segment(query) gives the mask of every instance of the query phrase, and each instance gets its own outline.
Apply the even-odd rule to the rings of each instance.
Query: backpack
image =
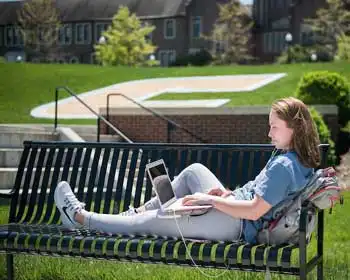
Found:
[[[338,186],[338,182],[335,170],[331,167],[329,168],[317,170],[311,177],[306,186],[292,196],[273,207],[272,212],[272,219],[263,223],[263,228],[257,233],[257,241],[261,244],[263,243],[271,245],[290,244],[297,244],[299,240],[299,224],[302,205],[309,204],[308,211],[306,235],[307,241],[308,243],[311,239],[311,235],[316,225],[316,216],[317,210],[332,209],[338,200],[343,205],[343,198],[341,195],[341,187]]]

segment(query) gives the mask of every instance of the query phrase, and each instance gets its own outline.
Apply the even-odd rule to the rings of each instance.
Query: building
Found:
[[[209,48],[208,42],[201,37],[202,34],[209,35],[212,29],[218,14],[217,4],[226,2],[226,0],[109,0],[55,0],[60,15],[62,26],[59,33],[59,45],[54,60],[60,63],[94,63],[94,45],[98,43],[102,33],[109,25],[113,16],[117,11],[120,5],[125,5],[144,22],[148,22],[156,27],[149,39],[158,47],[155,56],[165,67],[178,56],[196,52],[202,48]],[[38,57],[28,57],[23,50],[23,42],[17,23],[17,13],[23,2],[18,1],[14,2],[0,2],[0,56],[5,56],[10,62],[20,58],[37,63]]]
[[[301,44],[303,45],[312,43],[312,32],[310,27],[303,23],[303,19],[315,16],[317,10],[325,5],[326,0],[254,0],[253,9],[253,17],[255,22],[255,26],[253,31],[255,46],[255,56],[259,58],[262,61],[271,61],[281,54],[282,51],[287,47],[287,43],[285,39],[286,34],[289,33],[292,35],[292,44]]]

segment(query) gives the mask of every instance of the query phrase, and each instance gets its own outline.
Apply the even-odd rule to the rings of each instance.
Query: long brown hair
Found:
[[[319,166],[320,162],[320,153],[318,145],[320,144],[319,136],[315,124],[307,107],[302,101],[293,97],[289,97],[277,100],[272,105],[272,109],[280,119],[284,120],[289,128],[293,129],[291,145],[290,149],[296,152],[299,160],[305,167],[315,168]]]

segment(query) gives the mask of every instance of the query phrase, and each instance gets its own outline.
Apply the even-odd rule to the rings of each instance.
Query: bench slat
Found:
[[[77,197],[79,201],[83,201],[84,199],[84,188],[82,187],[85,187],[86,179],[90,161],[91,160],[92,148],[88,147],[90,148],[86,148],[84,153],[83,154],[83,162],[81,172],[79,177],[79,181],[77,184],[78,189],[77,196]],[[77,172],[78,172],[78,170],[74,170]]]
[[[33,184],[31,188],[32,188],[32,190],[28,206],[28,208],[26,216],[23,221],[24,222],[29,222],[32,217],[33,217],[33,213],[36,206],[37,195],[37,191],[39,187],[39,184],[37,183],[38,181],[39,183],[42,172],[43,171],[39,168],[37,168],[35,172]],[[40,149],[38,160],[38,164],[39,166],[44,162],[45,158],[46,152],[44,149]]]
[[[139,169],[136,185],[135,192],[135,194],[133,202],[133,206],[135,207],[139,207],[141,204],[141,196],[143,188],[143,178],[147,175],[145,174],[146,172],[145,167],[148,160],[148,154],[147,152],[143,152],[141,155],[141,159]]]
[[[50,223],[50,221],[56,207],[53,210],[54,204],[54,191],[59,179],[59,168],[62,164],[64,149],[59,149],[56,155],[56,159],[54,164],[55,168],[52,175],[52,179],[50,185],[50,190],[49,195],[47,201],[45,212],[46,212],[44,218],[42,222],[46,223]]]
[[[228,185],[232,190],[236,188],[239,184],[237,179],[238,179],[237,173],[238,175],[239,173],[239,169],[238,171],[239,162],[238,164],[240,152],[238,151],[234,151],[236,152],[232,152],[231,156],[230,165],[231,166],[230,171],[230,178],[229,185]]]
[[[247,265],[248,266],[252,264],[252,260],[251,256],[252,248],[255,246],[250,244],[245,244],[242,250],[242,263],[243,265]]]
[[[131,203],[130,204],[131,201],[133,188],[133,184],[137,162],[139,154],[139,151],[135,150],[132,150],[131,160],[130,167],[127,179],[126,189],[124,193],[124,204],[123,211],[125,211]]]
[[[73,192],[76,193],[77,193],[77,189],[78,183],[77,184],[78,174],[78,168],[80,167],[83,156],[83,148],[78,148],[74,149],[74,160],[72,168],[73,172],[71,174],[70,179],[69,181],[72,187]]]
[[[35,217],[33,221],[35,223],[39,223],[44,217],[44,209],[46,196],[46,192],[49,185],[50,175],[50,170],[52,166],[55,150],[53,149],[49,149],[49,152],[46,148],[46,152],[48,152],[45,164],[45,169],[44,174],[40,174],[43,176],[42,182],[40,186],[41,191],[39,196],[39,200],[38,200],[36,213]]]
[[[295,248],[299,248],[295,245],[292,245],[285,247],[283,250],[281,258],[281,267],[286,269],[291,267],[291,259],[292,253]]]
[[[110,148],[104,148],[103,151],[103,157],[101,165],[105,168],[100,168],[99,171],[97,187],[96,197],[94,201],[95,202],[94,207],[94,212],[100,213],[101,211],[101,207],[103,188],[104,184],[108,166],[108,161],[110,156],[111,150]]]
[[[21,219],[21,223],[22,221],[24,217],[23,217],[27,203],[26,204],[28,194],[30,187],[31,178],[32,174],[32,170],[33,170],[37,152],[37,148],[35,148],[31,150],[29,158],[29,162],[25,176],[23,186],[24,186],[23,189],[21,199],[19,203],[19,209],[17,214]]]
[[[93,211],[92,205],[93,201],[93,189],[96,185],[96,179],[98,175],[98,165],[100,157],[102,150],[102,148],[95,148],[94,151],[93,157],[91,165],[87,187],[87,191],[85,199],[83,200],[86,204],[86,208],[92,211]]]
[[[120,202],[122,199],[123,187],[126,170],[126,167],[129,154],[129,150],[128,149],[124,149],[122,152],[122,159],[118,174],[117,186],[115,196],[116,194],[115,200],[116,202]],[[118,206],[118,213],[124,210],[124,205],[121,209],[119,204]]]

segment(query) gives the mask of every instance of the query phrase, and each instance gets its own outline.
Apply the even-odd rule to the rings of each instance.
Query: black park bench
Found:
[[[141,236],[109,235],[85,230],[67,231],[61,226],[59,212],[54,203],[54,191],[58,182],[64,180],[69,182],[78,198],[86,203],[86,209],[101,213],[118,213],[127,209],[129,205],[137,207],[152,198],[152,188],[145,171],[146,163],[163,158],[169,169],[169,174],[171,178],[192,163],[199,162],[208,167],[226,187],[233,189],[255,178],[268,160],[273,149],[272,145],[210,144],[176,144],[100,143],[42,142],[25,141],[14,186],[10,193],[1,193],[0,197],[10,199],[10,209],[8,225],[0,225],[0,253],[6,254],[8,279],[14,279],[13,258],[15,254],[43,255],[52,256],[93,258],[117,261],[123,260],[132,262],[157,263],[185,266],[193,266],[182,240],[157,236]],[[186,241],[192,257],[198,266],[205,268],[216,268],[246,271],[264,272],[268,266],[272,273],[295,275],[305,280],[308,273],[317,266],[318,279],[323,279],[323,249],[324,215],[323,211],[318,212],[317,241],[317,252],[311,258],[307,258],[307,246],[305,230],[307,213],[303,209],[301,216],[299,245],[268,246],[263,244],[253,245],[240,241],[236,243],[211,241],[205,242],[190,240]],[[328,148],[328,145],[321,145],[323,168]],[[297,264],[292,264],[292,253],[297,250],[298,256]]]

